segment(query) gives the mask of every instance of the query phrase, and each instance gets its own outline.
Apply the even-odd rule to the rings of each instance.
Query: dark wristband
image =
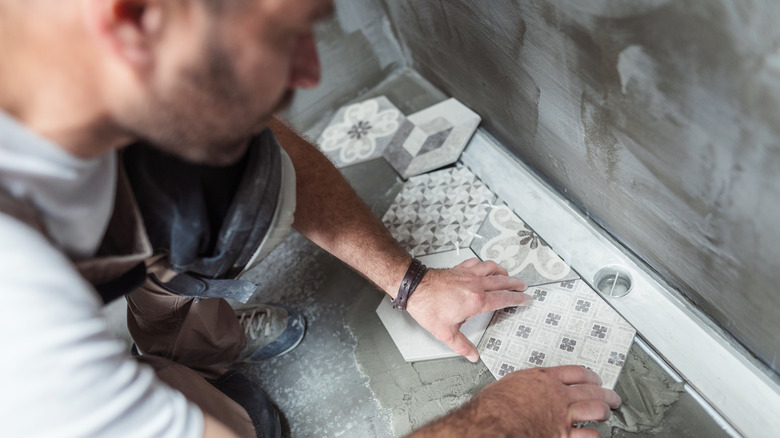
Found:
[[[407,303],[412,294],[421,282],[428,269],[421,261],[415,258],[412,261],[401,283],[396,299],[392,301],[393,303],[393,308],[401,311],[405,311]]]

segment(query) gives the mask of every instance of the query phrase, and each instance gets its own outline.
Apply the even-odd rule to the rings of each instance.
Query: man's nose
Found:
[[[309,34],[300,38],[298,42],[293,56],[290,83],[290,88],[312,88],[319,84],[321,77],[321,67],[313,34]]]

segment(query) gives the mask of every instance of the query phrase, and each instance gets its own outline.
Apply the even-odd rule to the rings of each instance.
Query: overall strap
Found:
[[[142,285],[146,279],[145,260],[152,256],[153,252],[142,218],[123,166],[118,164],[116,197],[114,208],[106,233],[95,257],[74,263],[83,277],[93,284],[106,304],[133,291]]]
[[[152,248],[143,226],[142,220],[122,167],[119,166],[116,202],[106,234],[95,257],[87,260],[73,262],[80,275],[93,285],[105,304],[136,289],[142,285],[146,277],[144,260],[152,255]],[[51,242],[44,222],[39,211],[30,200],[17,198],[0,186],[0,212],[18,220],[39,232]]]
[[[27,225],[40,233],[49,239],[46,230],[45,225],[40,217],[39,212],[29,200],[16,198],[4,188],[0,185],[0,212],[9,216]]]

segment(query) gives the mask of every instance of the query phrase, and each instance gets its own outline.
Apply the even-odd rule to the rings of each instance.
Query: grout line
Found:
[[[560,283],[567,281],[571,281],[569,280],[555,280],[557,281],[552,281],[543,283],[527,285],[526,284],[527,288],[538,287],[540,287],[552,285],[559,283]],[[581,281],[581,279],[571,279],[574,280]]]

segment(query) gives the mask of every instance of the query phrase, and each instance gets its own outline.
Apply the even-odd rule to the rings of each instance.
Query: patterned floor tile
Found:
[[[465,167],[448,169],[412,178],[407,181],[382,220],[395,239],[411,254],[415,256],[468,248],[475,234],[487,215],[495,198],[494,194]]]
[[[448,346],[438,340],[421,327],[417,323],[407,312],[400,312],[393,309],[391,301],[387,298],[382,300],[376,311],[382,322],[407,363],[457,356]],[[418,257],[428,268],[449,268],[476,256],[468,248],[458,251],[450,251]],[[492,312],[472,318],[461,326],[461,331],[475,345],[479,343],[493,314]]]
[[[580,278],[550,247],[546,242],[505,205],[491,209],[487,218],[478,231],[470,247],[481,260],[492,260],[507,269],[510,275],[520,278],[529,286]]]
[[[406,118],[385,96],[375,98],[343,107],[337,112],[330,124],[323,132],[318,141],[319,147],[334,163],[338,167],[342,167],[373,159],[381,156],[400,127],[405,124]]]
[[[384,156],[404,179],[421,174],[455,163],[459,158],[481,121],[480,116],[455,99],[452,98],[409,116],[384,152]]]
[[[541,366],[581,365],[593,370],[602,377],[604,388],[613,388],[622,368],[636,331],[582,280],[568,280],[555,285],[530,288],[525,292],[534,297],[533,303],[527,307],[508,308],[496,312],[478,348],[484,362],[497,379],[513,371]]]

